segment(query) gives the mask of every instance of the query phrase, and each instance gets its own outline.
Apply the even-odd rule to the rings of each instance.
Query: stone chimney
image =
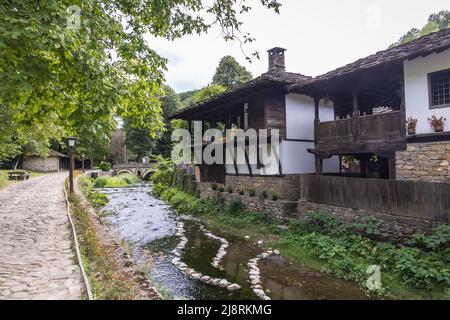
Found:
[[[267,51],[268,52],[269,70],[270,71],[284,71],[285,69],[285,57],[284,52],[287,50],[279,47],[275,47]]]

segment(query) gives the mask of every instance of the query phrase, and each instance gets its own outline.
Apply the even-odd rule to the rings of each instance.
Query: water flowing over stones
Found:
[[[258,262],[267,258],[272,255],[278,255],[280,254],[279,250],[270,250],[270,249],[266,251],[257,255],[257,257],[249,260],[248,264],[249,270],[249,277],[252,289],[255,294],[262,300],[271,300],[271,299],[262,288],[261,279],[260,269],[258,267]]]
[[[342,299],[367,298],[361,292],[357,284],[345,282],[325,274],[310,271],[303,266],[286,261],[279,256],[270,256],[278,253],[278,249],[269,254],[264,247],[264,240],[257,245],[258,238],[251,236],[241,237],[214,229],[214,235],[226,239],[229,245],[218,264],[223,270],[213,267],[212,263],[218,256],[218,249],[223,243],[219,240],[207,236],[201,229],[204,221],[195,216],[176,213],[169,205],[151,195],[151,183],[141,182],[131,187],[125,188],[102,189],[97,191],[107,194],[110,200],[102,211],[107,213],[105,220],[129,246],[133,259],[149,272],[155,286],[170,299],[227,299],[231,298],[241,300],[252,299],[270,296],[271,299]],[[247,269],[247,263],[259,254],[265,259],[259,259],[255,268]],[[254,272],[261,270],[260,274]]]
[[[202,225],[199,226],[199,227],[205,235],[206,236],[213,239],[217,240],[221,242],[221,245],[216,256],[214,257],[212,262],[211,265],[215,268],[220,269],[218,270],[223,270],[223,267],[219,265],[221,261],[226,254],[226,249],[227,249],[229,245],[228,241],[224,238],[215,235],[209,231]]]
[[[187,237],[185,235],[184,223],[178,220],[176,230],[176,236],[179,237],[180,241],[176,247],[172,252],[176,257],[171,260],[172,264],[176,267],[183,273],[187,276],[194,280],[198,280],[210,285],[213,285],[225,288],[230,291],[235,291],[241,289],[241,286],[235,283],[232,283],[225,279],[215,278],[205,275],[189,267],[179,258],[184,250],[188,241]],[[222,258],[226,253],[224,248],[228,247],[228,242],[225,238],[218,237],[207,231],[204,226],[200,225],[200,229],[206,233],[210,234],[207,236],[222,241],[222,245],[213,261],[213,267],[216,262],[218,266],[218,264]]]

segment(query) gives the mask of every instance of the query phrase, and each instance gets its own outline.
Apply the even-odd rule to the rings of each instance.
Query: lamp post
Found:
[[[70,137],[68,138],[69,152],[69,189],[70,193],[73,193],[74,190],[73,185],[73,179],[74,159],[74,150],[76,138],[74,137]]]
[[[81,156],[82,162],[82,171],[84,174],[85,170],[84,163],[85,156],[84,152]]]

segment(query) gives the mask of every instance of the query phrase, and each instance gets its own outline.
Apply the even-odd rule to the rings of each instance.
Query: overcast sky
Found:
[[[253,8],[250,14],[242,16],[243,30],[250,32],[257,40],[244,48],[249,54],[257,49],[261,54],[261,59],[247,62],[237,43],[225,42],[216,28],[201,36],[190,36],[172,42],[164,39],[148,38],[150,46],[163,56],[169,59],[168,70],[166,77],[167,82],[177,93],[200,88],[210,83],[219,59],[225,55],[232,55],[256,77],[267,70],[267,60],[266,51],[272,47],[279,46],[287,49],[286,56],[287,71],[296,72],[312,76],[316,76],[386,48],[413,27],[421,28],[431,13],[450,8],[449,0],[302,0],[280,0],[282,7],[279,15],[258,5],[259,0],[252,0]]]

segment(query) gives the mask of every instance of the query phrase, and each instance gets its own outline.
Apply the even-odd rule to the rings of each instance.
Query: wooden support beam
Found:
[[[368,163],[368,159],[367,155],[362,155],[359,160],[360,162],[360,172],[361,178],[367,178],[367,171]]]
[[[228,114],[227,122],[226,125],[226,129],[231,129],[232,125],[232,118],[231,114]]]
[[[320,175],[322,174],[323,166],[323,161],[317,154],[315,157],[315,161],[316,175]]]
[[[245,158],[246,163],[249,173],[250,176],[253,176],[252,171],[251,165],[249,159],[248,152],[247,154],[247,150],[244,146]]]
[[[358,141],[359,139],[359,116],[358,97],[358,89],[359,88],[355,87],[352,89],[353,109],[353,141]]]
[[[394,155],[389,157],[388,157],[389,175],[389,179],[392,180],[396,180],[396,163],[395,152]]]
[[[192,137],[192,120],[188,120],[188,130]]]
[[[400,131],[402,135],[402,136],[406,136],[406,113],[405,94],[405,89],[404,82],[403,78],[400,82],[400,96],[401,100],[400,105],[400,112],[399,116],[400,120]]]
[[[315,111],[314,126],[314,140],[316,146],[318,142],[318,133],[320,122],[319,108],[320,100],[318,97],[315,97],[314,100]]]
[[[353,112],[354,114],[358,112],[359,112],[358,103],[358,88],[356,87],[352,89],[352,94],[353,108]]]
[[[239,172],[238,167],[236,161],[237,152],[236,141],[236,137],[234,137],[233,140],[233,161],[235,172],[236,175],[239,176]]]

